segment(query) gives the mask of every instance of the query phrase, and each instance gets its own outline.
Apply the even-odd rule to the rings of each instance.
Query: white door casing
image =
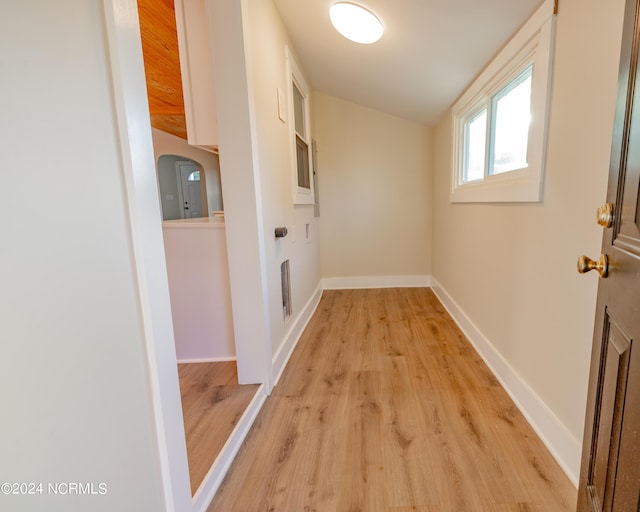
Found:
[[[144,329],[143,335],[148,356],[147,375],[150,381],[152,413],[157,435],[156,440],[164,493],[165,509],[172,512],[184,512],[192,509],[192,503],[176,359],[163,241],[160,221],[162,217],[158,197],[155,165],[136,0],[103,0],[113,95],[123,174],[129,210],[129,228],[134,249],[133,260],[138,283],[138,298]]]
[[[161,227],[161,213],[157,193],[157,183],[136,0],[103,0],[115,111],[125,185],[129,207],[129,219],[138,285],[138,298],[144,325],[144,336],[148,359],[148,377],[150,381],[152,412],[157,434],[158,455],[167,511],[178,512],[203,509],[212,495],[191,496],[169,295]],[[239,383],[264,383],[268,392],[273,381],[266,298],[266,278],[263,236],[261,232],[261,213],[255,192],[253,124],[252,108],[249,104],[244,53],[242,3],[208,0],[209,13],[208,20],[214,35],[214,59],[220,68],[222,94],[226,100],[217,120],[228,129],[222,131],[220,146],[226,148],[229,167],[244,171],[229,173],[225,183],[226,223]],[[221,94],[216,90],[219,104]]]

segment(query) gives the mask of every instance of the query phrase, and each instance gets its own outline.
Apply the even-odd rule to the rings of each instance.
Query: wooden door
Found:
[[[600,278],[592,354],[578,503],[578,512],[640,512],[640,200],[640,73],[638,68],[640,0],[627,0],[626,4],[615,123],[612,147],[608,195],[607,202],[613,205],[610,216],[604,209],[598,219],[604,227],[602,253],[608,257],[608,276]]]

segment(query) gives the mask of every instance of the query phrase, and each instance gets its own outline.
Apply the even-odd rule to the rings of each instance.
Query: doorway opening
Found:
[[[220,216],[223,209],[221,182],[217,155],[203,152],[198,161],[184,155],[168,154],[161,154],[157,160],[157,175],[163,221],[193,218],[200,218],[215,215]]]
[[[226,229],[222,212],[223,204],[218,155],[188,145],[185,140],[153,128],[153,142],[157,165],[156,176],[162,215],[162,227],[176,352],[191,494],[195,497],[225,445],[235,426],[251,403],[259,386],[238,384],[226,246]]]
[[[137,4],[141,33],[159,198],[172,313],[191,494],[196,503],[211,490],[211,473],[237,423],[243,421],[243,415],[252,402],[259,385],[239,385],[237,371],[226,248],[226,230],[224,222],[219,160],[217,154],[188,144],[174,2],[156,2],[152,0],[138,0]]]
[[[193,160],[175,155],[163,155],[158,159],[157,168],[158,183],[162,212],[164,221],[191,218],[199,218],[208,215],[207,185],[202,166]]]
[[[182,218],[199,218],[204,216],[203,213],[207,211],[206,197],[206,182],[201,179],[201,170],[194,162],[188,161],[180,161],[176,163],[176,172],[178,187],[178,191],[180,210]]]

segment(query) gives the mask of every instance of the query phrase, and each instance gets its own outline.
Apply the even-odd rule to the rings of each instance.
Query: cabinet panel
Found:
[[[206,0],[175,0],[176,21],[184,101],[185,114],[187,130],[187,140],[190,145],[217,152],[218,139],[213,62],[207,12]]]

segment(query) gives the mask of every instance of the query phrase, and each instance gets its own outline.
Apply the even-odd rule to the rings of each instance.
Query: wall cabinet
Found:
[[[176,27],[177,31],[187,133],[187,142],[191,145],[218,153],[218,134],[215,95],[215,86],[211,40],[209,28],[209,8],[207,0],[175,0]]]

